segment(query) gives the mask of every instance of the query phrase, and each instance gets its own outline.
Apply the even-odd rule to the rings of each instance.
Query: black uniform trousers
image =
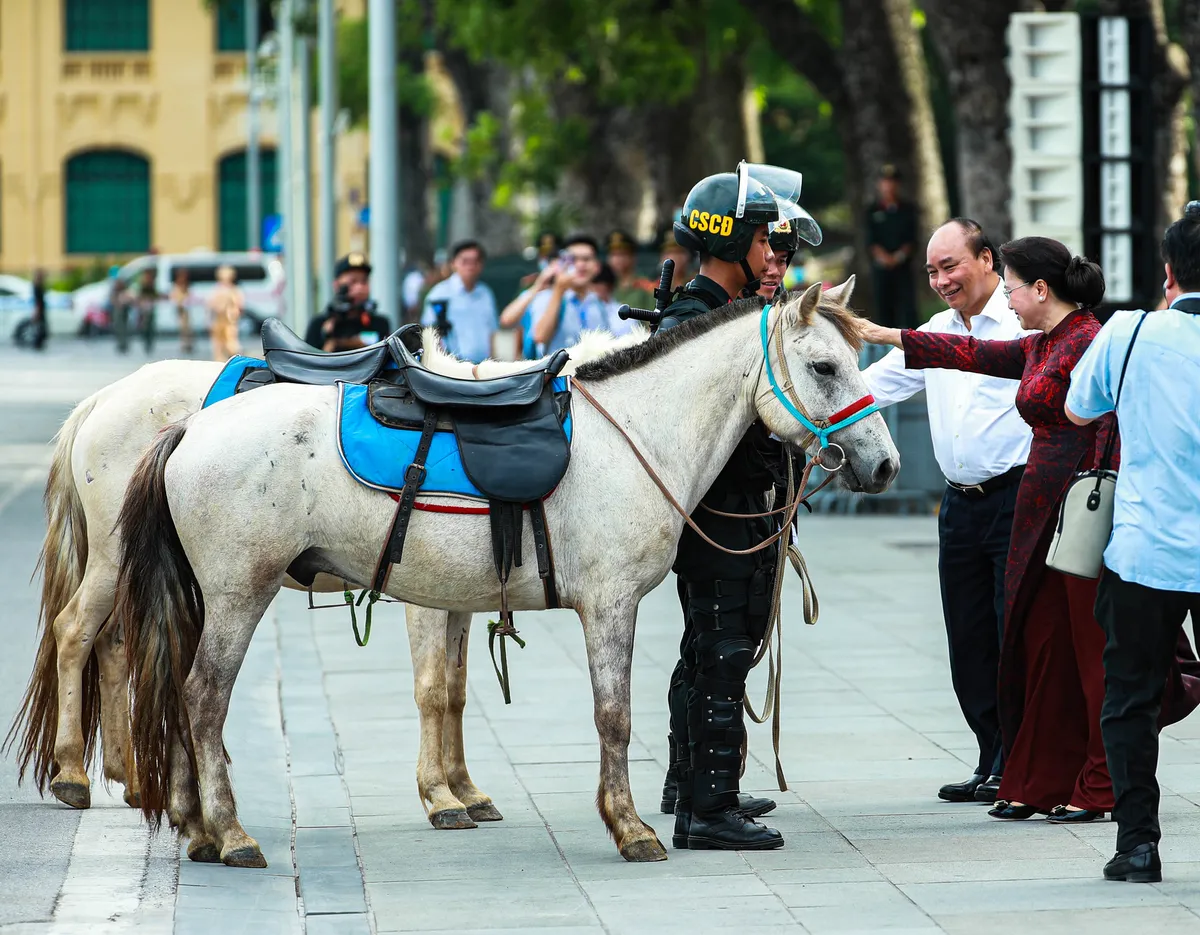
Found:
[[[1159,746],[1158,724],[1166,678],[1175,654],[1179,629],[1190,610],[1194,624],[1200,620],[1200,593],[1161,590],[1130,582],[1105,567],[1098,589],[1094,612],[1107,637],[1103,658],[1107,691],[1101,713],[1101,728],[1115,796],[1114,818],[1118,824],[1116,847],[1121,853],[1148,842],[1158,842],[1161,837],[1158,815],[1160,793],[1156,778]]]
[[[974,772],[984,775],[1001,775],[1003,770],[1003,747],[998,711],[997,682],[1004,617],[1005,573],[1018,486],[1014,484],[982,496],[969,494],[947,486],[939,514],[939,576],[944,618],[947,632],[952,684],[961,710],[979,745],[979,759]]]

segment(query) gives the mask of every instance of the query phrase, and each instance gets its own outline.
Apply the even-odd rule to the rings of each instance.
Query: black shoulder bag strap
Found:
[[[1116,416],[1125,376],[1133,347],[1142,326],[1145,322],[1149,312],[1144,311],[1133,331],[1123,362],[1114,403],[1113,415]],[[1119,430],[1115,427],[1110,433],[1099,463],[1097,476],[1096,491],[1098,492],[1100,484],[1100,479],[1104,472],[1111,470],[1112,456]]]

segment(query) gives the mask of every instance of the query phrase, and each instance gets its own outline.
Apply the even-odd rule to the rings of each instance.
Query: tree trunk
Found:
[[[911,0],[884,0],[884,5],[905,91],[910,102],[907,112],[910,134],[913,142],[912,161],[914,172],[909,189],[918,205],[921,236],[926,237],[949,217],[949,205],[945,175],[929,89],[929,77],[919,34],[913,24],[913,10]]]
[[[962,212],[978,221],[996,243],[1011,237],[1011,150],[1008,138],[1008,103],[1011,87],[1006,61],[1006,44],[1003,39],[1010,15],[1022,6],[1017,0],[924,0],[931,36],[945,67],[954,103],[957,131],[957,163]]]
[[[467,230],[470,236],[483,242],[494,255],[519,252],[526,244],[527,238],[522,235],[520,218],[514,211],[496,208],[491,201],[497,180],[492,173],[486,173],[483,177],[467,180],[456,185],[456,197],[466,196],[466,204],[456,204],[454,210],[465,222],[458,226]],[[462,103],[466,126],[471,126],[481,112],[508,114],[512,107],[513,78],[507,68],[489,63],[472,63],[466,54],[446,43],[443,47],[443,63],[454,81]],[[496,145],[501,152],[507,154],[511,144],[506,122],[502,121]]]
[[[871,305],[869,257],[866,250],[863,214],[873,182],[885,164],[893,164],[907,179],[917,178],[913,126],[908,116],[912,106],[906,82],[895,77],[903,71],[888,9],[877,0],[841,0],[842,47],[834,49],[800,5],[781,6],[771,0],[748,0],[743,4],[760,23],[777,53],[804,77],[831,103],[845,156],[847,199],[850,208],[855,257],[854,267],[861,284],[855,295]],[[898,9],[909,4],[886,0]]]

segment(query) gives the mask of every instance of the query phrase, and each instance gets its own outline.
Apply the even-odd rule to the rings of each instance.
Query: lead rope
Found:
[[[768,663],[767,687],[761,717],[755,710],[747,691],[744,695],[743,701],[746,712],[755,723],[762,724],[770,717],[772,722],[772,740],[777,782],[780,791],[787,791],[787,784],[779,753],[781,729],[782,631],[782,592],[784,572],[789,559],[801,582],[804,623],[814,625],[819,618],[819,602],[805,561],[799,549],[790,542],[786,549],[781,548],[778,553],[770,614],[766,632],[750,668],[756,668],[765,657]],[[789,501],[793,498],[795,482],[793,466],[789,457],[787,495]]]

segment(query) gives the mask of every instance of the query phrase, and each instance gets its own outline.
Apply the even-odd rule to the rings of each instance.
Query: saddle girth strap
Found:
[[[542,581],[547,609],[560,608],[553,565],[553,557],[545,515],[544,501],[540,500],[530,505],[530,514],[535,553],[537,561],[539,576]]]
[[[521,643],[508,605],[507,584],[513,565],[522,566],[521,541],[523,521],[522,504],[504,501],[489,500],[489,511],[494,565],[500,582],[501,592],[501,603],[499,620],[489,625],[489,650],[495,671],[501,687],[505,704],[512,704],[505,638],[512,637]],[[498,637],[500,645],[500,658],[497,664],[495,646]]]
[[[420,440],[411,463],[406,470],[405,479],[390,531],[382,549],[371,589],[380,593],[384,591],[391,568],[401,562],[406,535],[417,493],[426,478],[425,464],[438,422],[438,412],[430,406],[425,412]]]

